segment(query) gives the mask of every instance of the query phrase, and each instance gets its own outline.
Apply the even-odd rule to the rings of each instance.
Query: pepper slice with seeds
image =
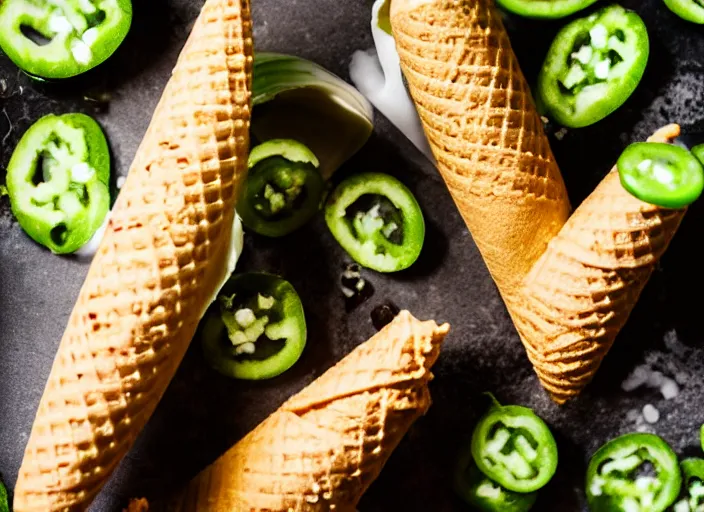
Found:
[[[15,64],[30,75],[48,79],[60,79],[72,77],[90,70],[110,57],[120,45],[129,31],[132,18],[131,0],[5,0],[0,5],[0,46]]]
[[[555,121],[567,127],[574,128],[588,126],[601,120],[621,106],[635,90],[644,74],[649,54],[649,41],[646,26],[638,14],[613,4],[585,18],[578,19],[565,26],[557,35],[550,48],[538,78],[538,93],[540,102]]]
[[[201,324],[201,336],[206,360],[216,370],[225,376],[247,380],[261,380],[275,377],[289,369],[301,357],[306,341],[306,322],[300,298],[291,284],[277,276],[263,273],[248,273],[231,277],[219,292],[217,300],[210,307]]]
[[[592,512],[626,511],[631,512],[663,512],[675,501],[679,493],[682,481],[677,456],[664,440],[654,434],[635,433],[621,436],[608,442],[595,453],[588,466],[586,481],[586,488],[589,507]]]
[[[109,180],[110,174],[110,158],[107,142],[101,128],[95,120],[83,114],[67,114],[60,116],[49,115],[40,119],[27,130],[14,151],[8,166],[7,177],[7,187],[12,209],[20,225],[31,238],[58,254],[65,254],[74,252],[88,242],[102,224],[110,206]]]
[[[361,265],[382,272],[393,272],[407,268],[415,262],[422,250],[425,234],[425,226],[421,209],[412,193],[398,180],[388,175],[377,173],[362,173],[348,178],[338,185],[327,201],[325,212],[326,222],[334,237],[353,259]]]
[[[245,226],[260,234],[271,237],[279,237],[290,233],[301,227],[312,218],[319,209],[325,187],[323,178],[318,170],[319,162],[316,156],[303,144],[291,139],[278,139],[268,141],[256,147],[251,151],[248,164],[250,170],[239,200],[237,210]]]
[[[558,455],[556,443],[550,430],[543,420],[530,409],[522,406],[502,406],[492,396],[493,404],[489,411],[482,417],[475,428],[472,438],[471,447],[473,458],[479,469],[492,480],[509,490],[520,493],[530,493],[536,491],[546,485],[554,475],[558,465]]]
[[[679,464],[683,475],[683,484],[680,499],[672,506],[672,512],[701,512],[704,508],[704,460],[697,458],[689,458],[684,460]]]

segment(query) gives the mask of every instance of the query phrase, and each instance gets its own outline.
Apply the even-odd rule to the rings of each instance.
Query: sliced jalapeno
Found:
[[[704,511],[704,460],[696,458],[690,458],[682,461],[680,465],[683,476],[683,484],[680,499],[672,506],[672,512],[700,512]]]
[[[510,491],[501,486],[482,473],[476,465],[472,457],[471,446],[468,446],[459,457],[454,476],[454,490],[460,498],[473,508],[485,512],[528,512],[533,506],[537,498],[537,492],[523,494]]]
[[[209,364],[220,373],[229,377],[248,380],[259,380],[272,378],[288,370],[301,357],[306,341],[306,322],[300,298],[290,283],[276,276],[262,273],[249,273],[231,277],[223,287],[203,319],[201,334],[205,357]]]
[[[110,206],[109,182],[110,170],[110,158],[106,139],[99,125],[91,118],[82,114],[67,114],[60,116],[48,115],[37,121],[22,137],[9,162],[7,173],[7,186],[12,209],[21,226],[30,237],[53,252],[62,254],[74,252],[86,243],[102,224]]]
[[[555,19],[568,16],[582,10],[595,3],[598,0],[497,0],[498,4],[505,9],[519,15],[530,18],[551,19]]]
[[[528,493],[536,491],[548,483],[556,471],[558,460],[557,446],[551,431],[542,419],[529,408],[518,406],[502,406],[495,402],[491,409],[481,418],[473,433],[471,447],[472,454],[475,462],[481,471],[492,480],[511,491],[522,493]]]
[[[587,17],[570,22],[558,33],[550,48],[538,78],[538,94],[549,115],[557,122],[567,127],[576,128],[590,125],[604,118],[621,106],[635,90],[644,73],[649,55],[649,40],[645,25],[639,15],[614,4]]]
[[[59,79],[75,76],[91,69],[106,60],[120,45],[128,33],[132,17],[131,0],[5,0],[0,5],[0,47],[16,65],[31,75],[51,79]]]
[[[590,511],[595,512],[663,512],[675,501],[679,493],[682,481],[677,456],[666,442],[654,434],[635,433],[625,435],[608,442],[595,453],[588,466],[586,481],[586,489]]]
[[[664,0],[664,2],[669,9],[684,20],[699,24],[704,24],[704,2],[701,0]]]
[[[9,512],[9,505],[7,492],[1,480],[0,482],[0,512]]]
[[[327,224],[334,237],[353,259],[361,265],[382,272],[392,272],[407,268],[416,261],[422,249],[425,233],[425,226],[421,209],[412,193],[398,180],[388,175],[377,173],[363,173],[348,178],[338,185],[327,201],[325,216]]]
[[[682,208],[694,202],[701,194],[704,189],[704,169],[698,159],[686,149],[668,143],[642,142],[629,145],[619,158],[617,165],[621,182],[624,188],[636,197],[645,202],[666,208]]]
[[[694,156],[704,165],[704,144],[699,144],[701,145],[694,146],[691,151]]]
[[[311,219],[319,209],[324,189],[324,181],[318,170],[319,162],[315,155],[303,144],[289,139],[278,139],[268,141],[254,148],[250,155],[248,163],[250,171],[239,200],[237,210],[245,226],[260,234],[271,237],[283,236],[299,228]]]

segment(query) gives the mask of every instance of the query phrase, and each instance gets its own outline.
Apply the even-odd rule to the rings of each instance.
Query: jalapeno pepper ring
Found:
[[[530,409],[519,406],[502,406],[495,404],[480,420],[474,431],[472,438],[471,449],[475,463],[484,474],[508,490],[521,493],[528,493],[536,491],[548,483],[555,473],[558,461],[557,447],[553,436],[545,422]]]
[[[58,254],[72,253],[84,245],[102,224],[110,206],[109,182],[110,170],[110,158],[106,139],[99,125],[91,118],[82,114],[68,114],[60,116],[49,115],[40,119],[23,135],[10,160],[7,172],[7,184],[12,210],[20,225],[31,238]]]
[[[318,170],[319,162],[315,155],[304,145],[288,138],[268,141],[254,148],[250,154],[248,162],[250,172],[244,186],[238,203],[237,210],[245,226],[260,234],[271,237],[279,237],[290,233],[301,227],[311,219],[319,209],[324,189],[324,181]]]
[[[212,368],[225,376],[247,380],[259,380],[272,378],[281,374],[294,365],[301,355],[305,346],[307,333],[304,311],[298,294],[290,283],[276,276],[262,273],[250,273],[231,277],[219,292],[217,300],[208,310],[201,324],[201,336],[205,358]]]
[[[645,71],[649,54],[649,39],[645,25],[639,15],[614,4],[587,17],[570,22],[558,33],[550,48],[538,78],[538,94],[549,115],[560,124],[572,128],[588,126],[601,120],[620,107],[636,89]]]
[[[537,499],[537,492],[523,494],[507,490],[482,473],[476,465],[472,457],[471,446],[468,445],[459,457],[454,475],[453,486],[457,495],[470,506],[483,512],[527,512],[532,508]]]
[[[682,482],[677,456],[665,441],[654,434],[636,433],[622,436],[607,443],[594,454],[588,466],[586,482],[586,488],[589,507],[592,512],[632,511],[637,512],[663,512],[676,501]]]
[[[129,31],[132,17],[131,0],[64,0],[60,2],[47,0],[4,0],[0,5],[0,47],[16,65],[31,75],[49,79],[61,79],[78,75],[102,63],[119,47]]]
[[[412,193],[398,180],[388,175],[377,173],[362,173],[348,178],[338,185],[328,199],[325,211],[325,218],[330,231],[340,244],[355,261],[361,265],[382,272],[393,272],[407,268],[416,261],[422,249],[425,233],[425,226],[421,209]]]
[[[683,484],[680,498],[672,507],[672,512],[699,512],[704,509],[704,459],[690,458],[682,461],[680,465],[683,477]]]
[[[555,19],[568,16],[586,8],[598,0],[497,0],[498,4],[505,9],[516,14],[529,18],[548,19]]]
[[[684,20],[699,24],[704,24],[704,3],[700,0],[664,0],[664,2],[669,9]]]
[[[704,189],[704,169],[701,163],[692,153],[681,147],[665,143],[643,142],[629,145],[618,160],[617,165],[622,186],[636,197],[645,202],[665,208],[683,208],[698,199]]]

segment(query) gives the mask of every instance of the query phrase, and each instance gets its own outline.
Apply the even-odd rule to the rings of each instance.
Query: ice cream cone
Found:
[[[639,201],[621,186],[618,171],[614,168],[575,212],[528,275],[520,294],[522,301],[514,305],[514,320],[536,371],[543,385],[557,403],[562,403],[578,394],[593,377],[634,307],[657,262],[668,246],[686,211],[665,209]],[[680,134],[678,125],[669,125],[655,133],[650,141],[666,142]]]
[[[106,233],[89,271],[63,337],[33,425],[15,491],[14,510],[44,512],[85,510],[123,457],[154,410],[185,353],[204,310],[226,276],[231,243],[235,201],[247,167],[252,44],[248,0],[207,0],[174,70],[112,212]]]
[[[391,24],[404,74],[441,173],[482,255],[510,310],[522,280],[566,221],[571,210],[563,181],[543,129],[542,124],[498,13],[491,0],[394,0],[391,4]]]
[[[153,509],[183,512],[223,512],[228,511],[267,512],[310,512],[317,511],[354,512],[361,495],[378,475],[392,452],[415,420],[426,412],[431,402],[427,383],[433,378],[430,369],[437,359],[442,341],[450,328],[447,324],[439,326],[433,321],[421,322],[404,310],[394,321],[302,391],[287,401],[272,415],[193,480],[182,494],[166,507]]]

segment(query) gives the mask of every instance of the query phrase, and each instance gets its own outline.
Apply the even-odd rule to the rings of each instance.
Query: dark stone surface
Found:
[[[704,421],[701,374],[704,369],[704,337],[699,321],[704,274],[698,247],[704,205],[694,206],[600,373],[580,399],[562,408],[553,404],[541,390],[499,296],[436,170],[381,116],[372,140],[341,172],[382,171],[396,175],[416,191],[427,218],[428,236],[420,261],[409,271],[387,276],[364,271],[376,291],[372,298],[348,314],[336,283],[347,258],[328,233],[320,217],[294,236],[275,241],[249,236],[240,270],[257,269],[280,273],[295,284],[306,307],[310,331],[308,346],[298,366],[280,378],[257,384],[226,380],[208,369],[194,343],[153,418],[91,510],[117,512],[130,496],[159,494],[182,484],[261,421],[292,393],[300,389],[374,332],[369,312],[389,300],[419,316],[450,322],[453,327],[431,384],[435,405],[413,428],[359,506],[361,512],[448,510],[464,510],[448,488],[455,454],[486,405],[479,393],[490,389],[504,402],[531,406],[549,422],[558,440],[561,457],[557,476],[542,493],[536,511],[582,511],[584,470],[590,454],[606,440],[636,428],[634,411],[651,402],[660,412],[660,421],[648,428],[671,442],[680,454],[697,453],[698,428]],[[135,26],[126,43],[106,65],[78,80],[58,85],[35,85],[0,54],[0,168],[4,168],[20,135],[42,114],[81,111],[95,115],[107,130],[117,174],[125,175],[169,72],[203,0],[151,0],[135,2]],[[87,261],[56,257],[30,241],[13,220],[6,197],[0,202],[0,474],[10,487],[14,484],[29,431],[63,329],[87,269]],[[677,19],[659,0],[627,0],[622,3],[641,12],[652,37],[652,58],[644,81],[627,104],[606,121],[551,141],[575,204],[589,193],[628,142],[642,139],[665,122],[680,122],[692,142],[704,131],[704,37],[700,28]],[[372,46],[368,23],[371,0],[254,0],[256,48],[300,54],[346,77],[351,53]],[[559,23],[538,23],[509,18],[508,24],[526,74],[533,78]],[[619,384],[636,365],[645,362],[684,383],[679,397],[666,402],[655,389],[624,393]],[[87,100],[108,92],[109,102]]]

